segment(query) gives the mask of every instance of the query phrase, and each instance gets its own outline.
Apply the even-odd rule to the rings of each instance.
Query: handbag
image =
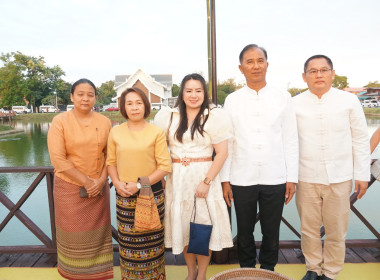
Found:
[[[187,253],[191,253],[200,255],[209,256],[209,244],[213,225],[208,225],[195,223],[196,211],[196,198],[194,195],[194,205],[192,213],[193,220],[190,224],[189,244],[188,246]],[[205,198],[207,208],[209,214],[209,211],[206,199]],[[194,212],[194,217],[193,215]],[[211,215],[210,218],[211,220]]]
[[[156,229],[160,229],[162,227],[157,207],[153,194],[151,187],[145,187],[140,190],[140,192],[136,202],[135,213],[134,226],[137,231],[147,231]]]

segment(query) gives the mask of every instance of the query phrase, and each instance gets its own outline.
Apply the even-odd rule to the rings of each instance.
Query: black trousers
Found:
[[[239,263],[241,267],[255,267],[256,263],[256,250],[255,241],[253,233],[254,231],[257,212],[257,205],[259,205],[261,231],[263,236],[259,256],[260,267],[269,270],[273,270],[278,261],[279,239],[279,233],[281,220],[285,198],[286,184],[278,185],[264,185],[242,186],[231,185],[234,199],[234,203],[237,221],[237,246]]]

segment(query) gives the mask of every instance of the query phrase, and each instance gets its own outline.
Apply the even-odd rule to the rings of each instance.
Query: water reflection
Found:
[[[13,122],[12,125],[16,128],[25,131],[21,134],[0,137],[0,166],[4,167],[11,166],[50,166],[51,164],[48,152],[47,143],[47,133],[50,127],[51,123],[47,122]],[[49,235],[50,231],[49,218],[49,211],[47,197],[46,181],[44,179],[21,208],[29,217]],[[17,218],[13,217],[9,223],[0,234],[0,246],[19,245],[40,245],[41,243]],[[17,202],[36,177],[38,173],[26,173],[22,174],[0,174],[0,190],[3,192],[15,203]],[[368,191],[366,196],[355,204],[355,205],[364,215],[370,223],[374,226],[376,230],[380,231],[380,222],[378,217],[379,207],[378,198],[380,198],[380,182],[376,182]],[[351,213],[348,235],[348,238],[375,238],[369,230],[365,228],[361,222],[355,215]],[[300,223],[295,204],[293,199],[290,204],[284,207],[284,216],[298,231],[300,227]],[[369,137],[380,125],[380,118],[369,116],[367,119]],[[299,240],[283,223],[281,226],[281,240]],[[113,188],[111,191],[111,215],[112,223],[116,228],[115,197],[115,192]],[[0,220],[1,222],[10,211],[0,204]],[[380,158],[380,145],[375,151],[372,158]],[[260,224],[257,224],[255,232],[260,233]],[[261,241],[260,234],[254,237]],[[236,228],[233,228],[233,235],[236,235]],[[112,122],[113,126],[119,124],[119,122]]]

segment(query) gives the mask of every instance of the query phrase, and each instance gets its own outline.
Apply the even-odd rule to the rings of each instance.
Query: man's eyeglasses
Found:
[[[319,70],[313,69],[312,69],[308,71],[305,72],[313,76],[316,76],[319,71],[323,76],[328,74],[331,70],[332,69],[324,68]]]

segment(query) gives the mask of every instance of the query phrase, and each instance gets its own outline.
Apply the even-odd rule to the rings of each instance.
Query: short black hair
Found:
[[[325,55],[317,54],[319,55],[314,55],[307,59],[304,65],[304,73],[306,73],[307,68],[310,61],[315,59],[319,59],[322,58],[326,60],[329,65],[332,71],[333,69],[333,64],[331,59]]]
[[[247,51],[250,49],[254,49],[257,48],[263,51],[264,55],[265,55],[265,59],[268,60],[267,52],[264,48],[259,46],[256,44],[250,44],[246,46],[245,46],[241,52],[240,51],[239,60],[241,65],[242,61],[242,60],[245,53]]]
[[[95,92],[95,96],[97,92],[96,89],[96,88],[92,81],[89,80],[85,78],[81,78],[83,79],[80,79],[73,84],[71,90],[71,94],[74,94],[75,88],[80,84],[89,84],[92,88],[93,86],[93,88]]]

